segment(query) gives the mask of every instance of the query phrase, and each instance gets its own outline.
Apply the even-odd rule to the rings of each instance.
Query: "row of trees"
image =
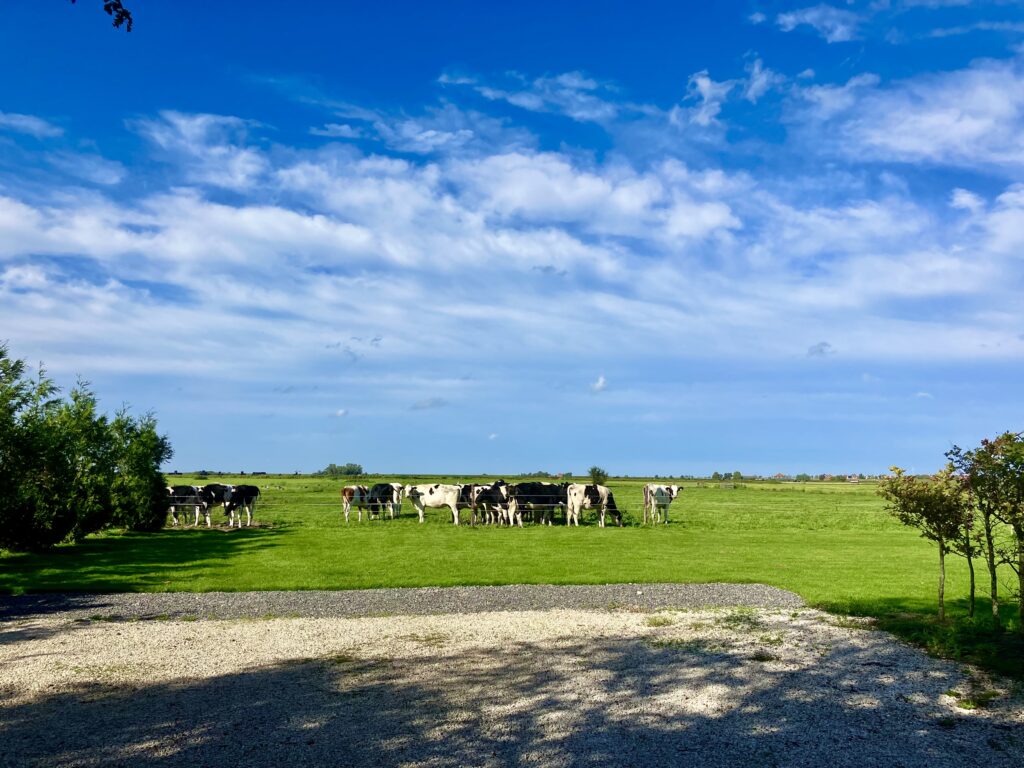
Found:
[[[929,478],[913,477],[897,466],[892,468],[893,476],[881,480],[878,491],[888,503],[888,508],[902,523],[920,529],[921,535],[937,544],[939,552],[939,619],[945,619],[945,558],[948,553],[966,558],[970,578],[968,615],[974,616],[976,584],[975,559],[982,558],[987,568],[993,623],[1000,626],[998,568],[1007,565],[1015,575],[1020,630],[1024,633],[1024,433],[1007,432],[992,440],[983,440],[978,448],[967,450],[954,446],[946,455],[949,462],[941,472]]]
[[[66,540],[76,540],[110,525],[144,531],[162,527],[167,514],[166,484],[159,467],[173,455],[167,438],[158,434],[153,414],[134,416],[122,409],[111,418],[100,412],[97,399],[86,383],[80,383],[65,396],[41,368],[35,377],[30,376],[24,361],[11,359],[6,345],[0,345],[0,547],[15,550],[44,549]]]
[[[363,467],[359,464],[351,462],[341,466],[331,463],[321,470],[315,473],[316,476],[337,477],[346,477],[359,476],[365,474]]]

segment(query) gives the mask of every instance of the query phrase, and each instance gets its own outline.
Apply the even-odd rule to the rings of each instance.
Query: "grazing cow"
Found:
[[[664,510],[664,523],[668,524],[668,508],[682,490],[679,485],[662,485],[649,483],[644,485],[643,490],[644,507],[643,514],[643,524],[647,523],[649,514],[652,523],[657,523],[661,521],[662,510]]]
[[[599,527],[605,527],[606,514],[611,513],[615,518],[618,525],[622,527],[622,516],[615,503],[612,492],[605,486],[590,484],[570,484],[567,491],[568,502],[567,509],[567,525],[575,521],[578,527],[582,509],[597,508],[599,511]]]
[[[459,503],[462,490],[462,485],[440,484],[425,484],[421,485],[412,485],[404,487],[405,494],[411,501],[418,514],[420,523],[424,523],[424,512],[426,508],[447,508],[451,510],[454,524],[459,526]]]
[[[367,508],[369,487],[361,485],[354,486],[346,486],[342,488],[341,493],[345,523],[349,522],[350,511],[353,506],[357,507],[358,521],[361,522],[363,510]]]
[[[375,514],[379,514],[382,520],[385,509],[388,513],[390,518],[394,519],[396,510],[400,509],[401,499],[401,493],[395,489],[394,485],[390,483],[379,483],[370,487],[367,496],[367,503],[369,507],[369,512],[371,517]]]
[[[204,498],[203,490],[200,486],[180,485],[174,485],[167,488],[169,499],[169,505],[174,527],[179,524],[178,514],[180,508],[193,508],[195,513],[194,526],[198,526],[199,517],[201,509],[205,515],[207,527],[211,527],[209,508]]]
[[[509,505],[510,515],[521,517],[520,507],[539,513],[541,523],[552,524],[555,510],[560,507],[567,507],[567,495],[568,483],[556,484],[540,482],[528,482],[507,486],[507,495],[510,500]]]
[[[229,518],[229,528],[234,526],[234,511],[244,509],[247,515],[246,527],[251,526],[256,502],[260,495],[259,487],[250,485],[236,485],[225,493],[225,508]],[[239,512],[238,521],[238,527],[241,528],[241,512]]]

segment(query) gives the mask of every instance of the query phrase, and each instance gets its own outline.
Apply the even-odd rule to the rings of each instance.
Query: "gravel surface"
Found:
[[[801,608],[805,603],[794,593],[760,584],[619,584],[574,586],[538,585],[350,590],[346,591],[295,591],[183,593],[69,594],[0,597],[0,619],[59,613],[70,618],[101,617],[111,619],[152,618],[184,618],[345,617],[397,615],[423,615],[557,609],[605,610],[613,607],[646,610],[734,605],[762,608]]]
[[[397,617],[99,621],[52,613],[0,622],[0,764],[4,766],[418,766],[666,766],[867,766],[1019,768],[1024,760],[1024,708],[1006,687],[974,677],[959,665],[931,658],[883,633],[858,628],[812,610],[732,608],[657,611],[568,609]],[[985,692],[996,697],[986,709],[961,709],[955,697]]]

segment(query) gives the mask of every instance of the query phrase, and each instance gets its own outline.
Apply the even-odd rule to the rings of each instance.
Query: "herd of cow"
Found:
[[[348,524],[352,507],[356,508],[359,523],[365,510],[369,518],[386,516],[393,518],[400,513],[403,498],[409,498],[422,524],[426,508],[448,509],[451,513],[454,525],[459,525],[461,511],[469,510],[472,523],[502,524],[523,526],[524,514],[543,524],[553,525],[557,513],[562,510],[567,525],[579,525],[582,510],[594,508],[598,511],[598,525],[603,528],[609,515],[621,527],[623,518],[611,491],[606,486],[594,484],[530,482],[511,484],[498,480],[489,485],[477,484],[440,484],[403,485],[398,483],[379,483],[371,486],[355,485],[344,487],[341,492],[344,519]],[[677,485],[652,484],[643,487],[644,508],[643,522],[668,522],[668,508],[682,489]]]
[[[225,514],[229,517],[229,526],[233,528],[235,521],[235,512],[238,511],[238,527],[241,528],[241,510],[245,511],[247,518],[246,526],[251,525],[256,501],[260,494],[259,488],[252,485],[229,485],[215,483],[202,486],[176,485],[167,487],[169,507],[174,527],[179,524],[179,510],[194,510],[194,525],[198,526],[200,514],[204,514],[207,527],[211,527],[210,510],[217,506],[222,506]]]
[[[604,527],[609,515],[621,527],[623,518],[611,491],[605,486],[596,484],[527,482],[511,484],[499,480],[489,484],[434,484],[404,485],[397,483],[378,483],[371,486],[359,485],[345,486],[341,492],[344,520],[349,523],[351,508],[356,508],[359,523],[365,510],[369,519],[387,516],[393,519],[400,514],[403,499],[409,498],[422,524],[427,508],[450,510],[455,526],[460,523],[460,511],[469,510],[473,524],[480,523],[523,527],[524,516],[542,524],[554,524],[556,516],[561,511],[567,525],[579,525],[582,510],[597,509],[599,526]],[[210,511],[220,505],[229,519],[229,527],[234,527],[237,510],[238,528],[242,526],[242,510],[246,513],[246,525],[251,526],[255,504],[260,495],[259,487],[251,485],[229,485],[215,483],[202,486],[176,485],[167,488],[169,509],[175,527],[178,523],[181,510],[194,512],[194,525],[198,527],[200,515],[204,515],[207,527],[211,527]],[[668,508],[682,490],[679,485],[663,485],[650,483],[643,486],[643,523],[668,522]]]

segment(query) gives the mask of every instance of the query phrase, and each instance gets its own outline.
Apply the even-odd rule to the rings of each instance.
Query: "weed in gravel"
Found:
[[[118,621],[120,617],[115,615],[105,614],[96,614],[88,616],[90,621],[103,622],[114,622]]]
[[[733,610],[723,617],[717,620],[720,625],[725,626],[737,632],[752,632],[762,628],[762,623],[756,612],[753,608],[743,607],[733,609]]]
[[[774,661],[778,660],[778,657],[774,654],[764,649],[758,649],[752,654],[750,658],[755,661],[763,662]]]
[[[840,628],[860,630],[869,630],[874,629],[874,622],[869,618],[864,618],[844,616],[838,616],[831,622],[833,626]]]
[[[987,708],[992,701],[1001,697],[1001,692],[996,690],[987,689],[973,691],[963,694],[955,690],[947,691],[946,694],[956,699],[956,703],[957,707],[967,710],[974,710]]]
[[[676,623],[675,619],[669,616],[656,615],[647,617],[646,622],[647,626],[654,627],[670,626]]]
[[[765,634],[758,637],[758,641],[764,645],[773,646],[779,646],[783,644],[784,640],[784,635],[780,634]]]
[[[698,654],[707,653],[712,653],[721,650],[721,646],[716,645],[704,639],[694,638],[687,639],[683,638],[658,638],[647,641],[651,647],[662,649],[668,649]]]
[[[937,725],[942,728],[949,730],[954,728],[956,726],[956,722],[955,718],[946,716],[948,717],[943,717],[937,720]]]
[[[400,636],[400,639],[415,642],[421,646],[433,648],[442,648],[449,640],[449,636],[441,632],[433,632],[422,634],[414,633]]]

